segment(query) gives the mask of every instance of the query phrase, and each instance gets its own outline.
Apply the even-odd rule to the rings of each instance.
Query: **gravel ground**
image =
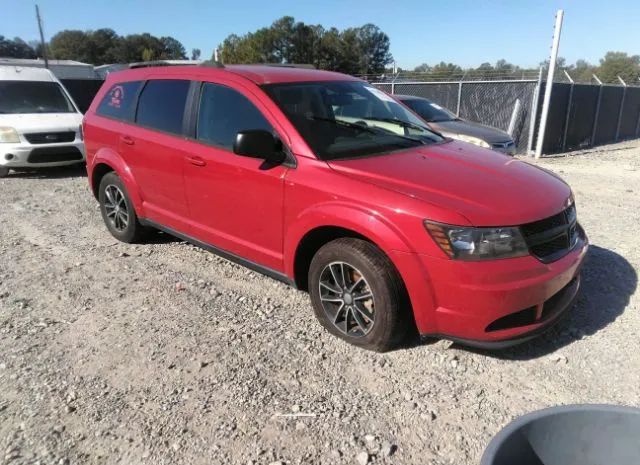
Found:
[[[325,333],[314,319],[307,295],[182,242],[160,234],[153,243],[133,246],[117,243],[106,231],[81,168],[14,174],[0,182],[0,327],[0,463],[23,464],[365,464],[477,464],[489,439],[510,420],[531,410],[559,404],[586,402],[638,405],[640,401],[640,325],[637,273],[640,263],[637,234],[640,221],[640,142],[629,142],[545,160],[539,164],[562,175],[574,187],[580,219],[593,242],[584,271],[583,290],[571,316],[540,339],[508,351],[496,353],[467,350],[441,340],[381,355],[353,348]]]

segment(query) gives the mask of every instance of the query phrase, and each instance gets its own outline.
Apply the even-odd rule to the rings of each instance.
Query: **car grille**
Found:
[[[29,143],[34,144],[42,144],[53,143],[70,142],[74,141],[75,137],[75,131],[68,131],[64,132],[53,132],[31,133],[23,134]]]
[[[512,141],[508,141],[504,142],[500,142],[494,143],[491,144],[494,149],[502,149],[502,150],[506,149],[510,149],[515,147],[515,143]]]
[[[579,225],[577,224],[575,204],[573,204],[561,212],[548,218],[521,226],[521,230],[526,243],[533,255],[540,260],[546,263],[560,259],[570,251],[577,244],[580,234]]]
[[[32,150],[27,159],[28,163],[44,163],[70,161],[81,161],[83,158],[82,154],[79,149],[73,146],[67,147],[56,147],[36,148]]]

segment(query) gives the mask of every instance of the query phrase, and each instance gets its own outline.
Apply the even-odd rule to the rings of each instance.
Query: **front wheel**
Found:
[[[2,166],[0,166],[0,178],[4,178],[4,177],[8,176],[9,172],[9,168]]]
[[[395,268],[383,252],[370,242],[352,238],[340,238],[321,247],[312,260],[309,272],[309,289],[315,314],[321,323],[328,331],[352,344],[371,350],[382,352],[391,349],[397,345],[407,333],[409,317],[408,304],[402,281]]]

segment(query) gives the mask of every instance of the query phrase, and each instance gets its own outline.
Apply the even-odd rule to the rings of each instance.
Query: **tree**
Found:
[[[461,78],[463,74],[463,71],[461,67],[452,63],[441,62],[433,67],[432,72],[435,77],[442,78]]]
[[[117,49],[121,40],[121,39],[115,31],[107,28],[103,28],[94,31],[89,34],[90,50],[88,62],[96,65],[109,64],[117,62]]]
[[[63,30],[54,35],[51,39],[49,46],[52,58],[67,60],[74,60],[82,62],[91,62],[92,45],[90,39],[90,33],[79,30]]]
[[[93,31],[67,30],[60,31],[52,37],[49,47],[53,58],[75,60],[90,63],[97,65],[115,63],[125,63],[166,59],[186,59],[186,52],[184,46],[176,39],[169,36],[158,38],[148,33],[129,35],[121,38],[113,29],[104,28]]]
[[[592,82],[592,77],[596,70],[596,67],[592,65],[585,60],[579,59],[572,68],[570,74],[573,79],[578,82]]]
[[[640,78],[640,55],[629,56],[628,53],[608,51],[604,58],[600,60],[600,65],[597,71],[598,77],[604,82],[612,83],[617,81],[618,75],[627,83],[637,83]]]
[[[163,46],[163,49],[159,56],[160,59],[168,59],[181,60],[187,58],[186,51],[183,45],[176,39],[172,37],[168,36],[166,37],[162,37],[159,39]]]
[[[415,67],[413,71],[419,73],[427,73],[431,72],[432,68],[426,63],[423,63]]]
[[[384,72],[385,66],[393,61],[389,50],[389,37],[375,25],[367,24],[358,28],[350,28],[340,31],[335,28],[326,29],[320,25],[313,25],[297,22],[293,17],[285,16],[273,22],[271,26],[259,29],[241,36],[230,34],[219,47],[221,59],[226,63],[287,63],[312,64],[321,69],[337,70],[353,74],[368,74]]]
[[[24,58],[31,59],[36,58],[35,50],[29,45],[21,39],[17,37],[12,40],[0,35],[0,57],[15,58]]]
[[[393,57],[389,51],[390,45],[389,37],[376,26],[369,23],[359,28],[357,32],[360,53],[361,55],[360,66],[362,74],[367,74],[380,73],[384,72],[385,66],[393,61]]]
[[[201,50],[197,48],[193,48],[191,54],[191,60],[199,60],[201,55]]]

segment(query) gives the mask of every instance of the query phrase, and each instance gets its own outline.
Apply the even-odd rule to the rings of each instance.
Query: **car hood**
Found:
[[[80,124],[82,123],[83,115],[79,113],[37,113],[35,114],[0,114],[0,126],[6,126],[15,128],[20,133],[25,133],[55,131],[65,131],[70,130],[77,131]]]
[[[357,159],[333,161],[328,162],[331,168],[342,174],[419,199],[437,207],[453,211],[465,217],[473,226],[500,226],[519,225],[549,217],[563,210],[571,194],[571,188],[557,176],[532,165],[490,150],[453,141],[388,154]]]
[[[453,120],[455,121],[430,122],[429,125],[438,132],[443,133],[467,135],[481,139],[489,143],[499,143],[512,140],[512,138],[507,132],[477,123],[461,120]]]

